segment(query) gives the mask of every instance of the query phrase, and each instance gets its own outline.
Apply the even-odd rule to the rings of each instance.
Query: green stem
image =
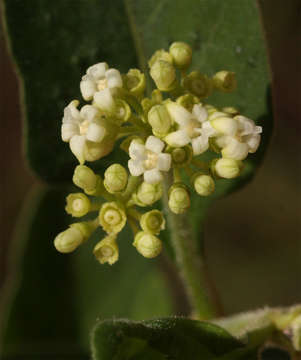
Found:
[[[168,208],[168,189],[172,182],[170,174],[169,173],[164,182],[164,198],[163,200],[166,210],[169,227],[171,234],[171,244],[174,250],[176,263],[186,289],[189,301],[192,308],[193,315],[201,319],[206,319],[216,317],[220,312],[219,306],[215,296],[215,291],[210,283],[203,257],[199,254],[193,235],[189,219],[189,215],[185,214],[177,215],[172,213]]]

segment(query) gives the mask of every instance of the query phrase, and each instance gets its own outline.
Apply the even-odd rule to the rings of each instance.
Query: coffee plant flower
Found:
[[[220,109],[206,100],[213,92],[230,93],[236,89],[236,78],[233,72],[219,69],[212,77],[197,70],[187,73],[192,57],[192,51],[189,45],[182,42],[174,42],[167,51],[162,49],[155,52],[149,61],[149,74],[156,88],[150,94],[146,92],[146,75],[138,69],[131,69],[124,74],[102,62],[90,66],[80,82],[81,95],[86,102],[79,110],[79,100],[73,100],[65,107],[61,131],[62,140],[69,143],[72,152],[79,162],[74,171],[73,182],[82,192],[68,194],[66,201],[66,212],[72,216],[83,220],[72,224],[55,238],[54,244],[57,250],[63,253],[73,252],[88,240],[97,228],[101,227],[107,235],[94,246],[94,255],[100,263],[114,264],[119,259],[118,235],[128,223],[133,233],[132,244],[141,255],[147,258],[153,258],[159,255],[164,245],[160,239],[160,233],[165,230],[166,216],[170,213],[178,215],[189,211],[192,191],[204,198],[213,194],[220,178],[233,179],[240,175],[244,167],[244,161],[250,153],[256,152],[260,144],[262,128],[231,105]],[[111,163],[103,174],[94,172],[87,163],[98,161],[117,147],[129,156],[126,164]],[[168,209],[160,210],[157,202],[163,197],[165,184],[169,184],[166,190]],[[86,216],[93,219],[87,222]]]

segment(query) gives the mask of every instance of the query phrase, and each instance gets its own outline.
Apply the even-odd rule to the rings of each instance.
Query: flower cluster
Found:
[[[139,253],[148,258],[153,258],[161,252],[162,245],[158,235],[165,227],[165,220],[162,212],[156,209],[149,209],[162,197],[164,178],[173,176],[173,181],[168,190],[168,209],[175,214],[183,214],[190,206],[190,193],[193,189],[201,196],[210,196],[215,190],[215,182],[221,178],[232,179],[239,176],[243,167],[243,161],[250,153],[254,153],[259,145],[262,128],[256,125],[254,121],[242,115],[233,106],[219,109],[203,101],[215,91],[227,93],[235,90],[236,86],[235,74],[229,71],[220,71],[211,77],[196,71],[188,72],[192,57],[192,51],[189,45],[181,42],[174,42],[170,47],[169,51],[161,50],[156,51],[149,61],[150,75],[157,87],[146,97],[146,77],[139,69],[132,69],[122,75],[117,69],[109,68],[106,63],[98,63],[88,68],[80,83],[80,89],[84,100],[88,102],[79,109],[79,100],[74,100],[65,108],[61,131],[62,140],[69,143],[70,148],[80,164],[74,170],[73,182],[84,192],[71,194],[67,196],[66,212],[74,217],[82,217],[91,212],[97,212],[97,216],[92,220],[73,223],[68,229],[57,236],[54,243],[58,251],[65,253],[71,252],[89,238],[99,225],[108,235],[94,247],[94,254],[99,262],[112,264],[118,260],[119,255],[117,241],[117,236],[128,222],[134,234],[133,244]],[[109,154],[117,144],[129,155],[127,168],[117,163],[108,167],[102,176],[96,173],[84,163],[96,161]],[[203,153],[211,153],[211,161],[204,161]],[[191,186],[185,182],[184,178],[190,178]],[[147,208],[145,213],[140,208]]]

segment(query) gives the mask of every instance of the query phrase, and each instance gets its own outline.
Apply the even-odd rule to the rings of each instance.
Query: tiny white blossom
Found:
[[[129,154],[131,158],[128,162],[129,171],[133,176],[137,176],[144,175],[144,180],[146,183],[153,184],[159,183],[162,179],[161,171],[168,171],[171,166],[171,154],[163,153],[162,151],[165,145],[163,141],[154,136],[149,136],[144,144],[143,144],[136,140],[132,141],[129,148]]]
[[[171,146],[176,147],[182,147],[190,143],[192,144],[193,152],[196,155],[200,154],[206,151],[209,146],[208,139],[216,133],[208,120],[208,114],[206,109],[202,105],[198,104],[194,105],[191,113],[182,106],[171,102],[166,105],[169,113],[174,122],[176,122],[178,126],[178,130],[170,133],[165,137],[165,141]]]
[[[77,108],[79,103],[77,100],[73,100],[64,110],[64,116],[62,122],[61,132],[62,140],[70,143],[70,148],[74,155],[76,156],[80,163],[84,163],[85,159],[85,151],[86,141],[90,141],[96,143],[101,143],[106,134],[106,128],[100,124],[100,113],[98,109],[91,105],[86,105],[82,107],[80,111]]]

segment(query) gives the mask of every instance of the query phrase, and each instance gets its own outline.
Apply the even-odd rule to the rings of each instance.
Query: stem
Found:
[[[187,295],[192,309],[193,315],[201,319],[206,319],[215,317],[220,313],[219,305],[215,296],[215,292],[212,285],[210,284],[203,258],[199,253],[192,232],[191,225],[189,219],[189,215],[185,214],[177,215],[172,213],[168,208],[168,199],[167,195],[168,189],[171,184],[171,177],[169,173],[164,182],[164,198],[163,200],[168,219],[169,227],[171,234],[171,244],[175,253],[176,262],[186,289]]]

